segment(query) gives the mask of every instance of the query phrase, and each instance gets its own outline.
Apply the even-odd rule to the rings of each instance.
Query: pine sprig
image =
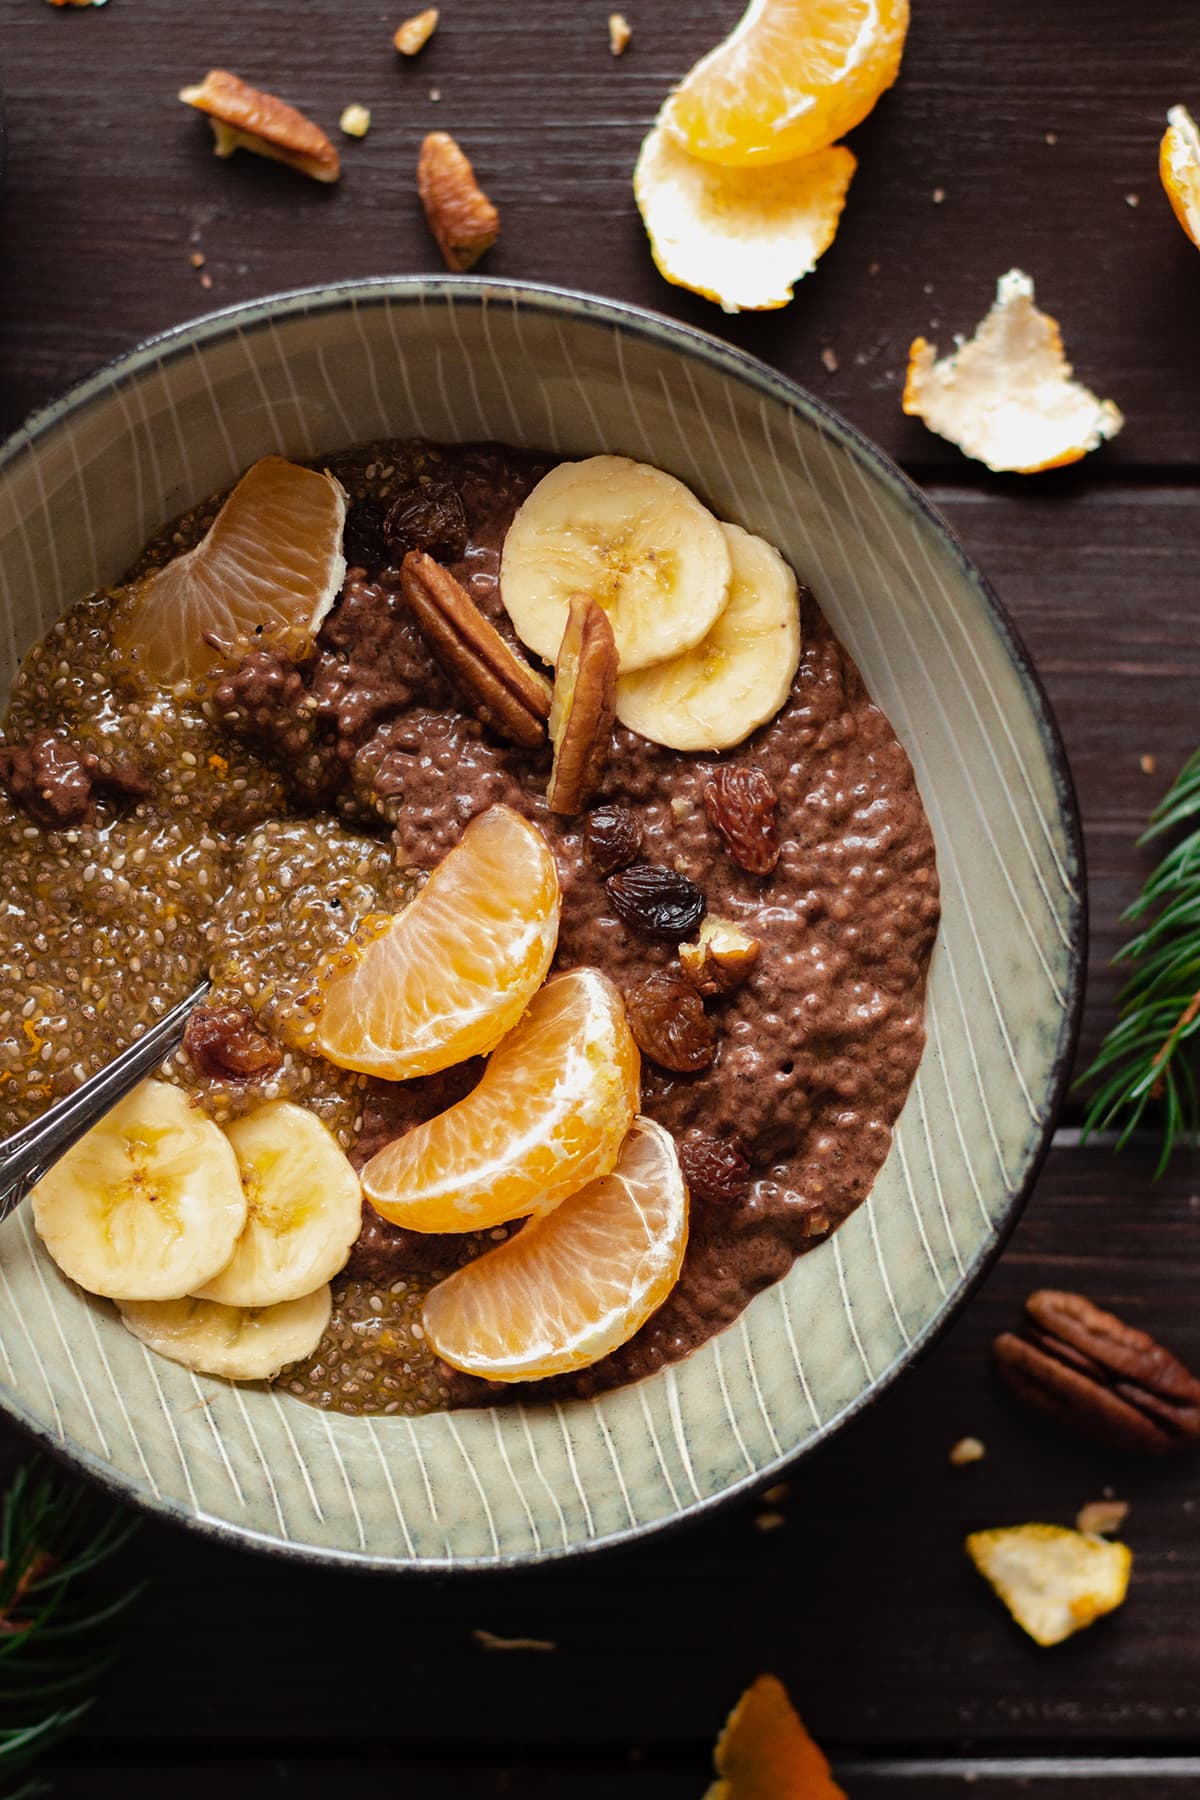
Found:
[[[133,1515],[57,1469],[36,1460],[17,1471],[0,1508],[0,1793],[7,1800],[23,1800],[47,1790],[37,1782],[18,1784],[31,1765],[76,1723],[91,1703],[91,1689],[114,1655],[114,1628],[138,1590],[99,1596],[89,1576],[125,1543],[137,1525]]]
[[[1123,916],[1127,922],[1148,921],[1114,959],[1131,967],[1131,975],[1119,997],[1119,1017],[1082,1081],[1100,1083],[1090,1099],[1083,1133],[1119,1128],[1117,1147],[1121,1149],[1153,1103],[1161,1103],[1162,1148],[1156,1174],[1161,1174],[1180,1139],[1196,1142],[1200,1115],[1193,1042],[1200,1030],[1200,748],[1191,757],[1152,814],[1140,844],[1189,828],[1155,867],[1139,897]]]

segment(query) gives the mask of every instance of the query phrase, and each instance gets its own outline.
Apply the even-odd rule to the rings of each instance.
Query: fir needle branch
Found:
[[[1193,1043],[1200,1033],[1200,748],[1190,758],[1152,814],[1140,844],[1191,828],[1164,854],[1123,918],[1142,927],[1113,959],[1131,971],[1118,1000],[1119,1017],[1081,1081],[1096,1084],[1088,1104],[1083,1136],[1114,1127],[1121,1149],[1154,1103],[1163,1143],[1156,1173],[1161,1173],[1180,1140],[1196,1141],[1200,1118]]]
[[[137,1590],[114,1597],[96,1592],[91,1573],[125,1543],[137,1525],[133,1516],[58,1470],[34,1460],[16,1472],[0,1506],[0,1794],[7,1800],[24,1800],[48,1790],[40,1783],[23,1781],[30,1765],[75,1725],[91,1703],[90,1690],[115,1653],[117,1625]]]

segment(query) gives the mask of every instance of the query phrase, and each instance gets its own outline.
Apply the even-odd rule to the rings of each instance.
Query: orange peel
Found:
[[[660,124],[644,140],[634,173],[634,191],[657,268],[667,281],[702,295],[729,311],[778,309],[791,301],[794,283],[809,273],[833,241],[857,161],[845,146],[826,148],[780,167],[726,168],[690,156]]]
[[[1193,244],[1200,246],[1200,130],[1190,112],[1183,105],[1175,105],[1167,113],[1168,125],[1160,144],[1159,169],[1163,187],[1181,226]]]
[[[736,167],[788,162],[829,146],[860,122],[898,75],[909,19],[909,0],[752,0],[744,16],[727,38],[694,66],[664,105],[660,121],[686,151],[704,160]]]
[[[967,1537],[965,1547],[978,1572],[989,1582],[1016,1622],[1042,1647],[1055,1645],[1121,1605],[1126,1597],[1133,1556],[1125,1544],[1053,1524],[1030,1523],[975,1532]]]
[[[713,1761],[719,1779],[709,1787],[705,1800],[848,1800],[843,1790],[833,1779],[828,1760],[804,1727],[782,1683],[773,1674],[760,1675],[740,1698],[717,1742]]]
[[[995,303],[972,337],[939,361],[936,348],[920,336],[912,343],[902,404],[905,413],[919,417],[933,431],[996,472],[1034,473],[1073,463],[1119,432],[1125,420],[1112,400],[1102,400],[1073,378],[1057,322],[1035,306],[1033,279],[1016,268],[999,278]]]

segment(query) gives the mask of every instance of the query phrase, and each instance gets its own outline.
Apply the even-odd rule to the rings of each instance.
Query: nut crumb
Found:
[[[632,30],[623,14],[615,12],[609,15],[608,25],[610,53],[615,57],[622,56],[632,37]]]
[[[211,290],[213,283],[211,275],[204,273],[200,277],[200,285],[205,290]]]
[[[827,346],[821,350],[821,361],[826,370],[831,373],[837,372],[839,365],[839,360],[836,353],[832,348]]]
[[[945,189],[939,186],[934,189],[931,196],[933,203],[937,205],[943,204],[946,197],[946,193]]]
[[[393,35],[393,46],[399,54],[409,57],[417,55],[430,39],[438,25],[439,13],[438,8],[429,8],[402,22]]]
[[[1132,209],[1136,209],[1140,203],[1140,194],[1130,192],[1124,196],[1125,204]]]
[[[986,1448],[982,1441],[972,1436],[966,1436],[957,1441],[949,1452],[949,1462],[956,1467],[962,1467],[982,1460],[986,1454]]]
[[[1115,1499],[1106,1499],[1085,1504],[1080,1510],[1076,1519],[1076,1528],[1081,1532],[1104,1536],[1120,1530],[1130,1510],[1129,1504]]]
[[[784,1515],[778,1511],[768,1510],[756,1515],[754,1521],[756,1529],[764,1533],[776,1530],[786,1523]]]
[[[1054,147],[1058,141],[1058,136],[1056,132],[1052,131],[1048,131],[1045,135],[1044,140],[1047,146]]]
[[[342,132],[348,136],[360,139],[366,136],[371,123],[371,111],[363,104],[355,102],[347,105],[340,116],[339,125]]]
[[[1155,756],[1151,753],[1143,753],[1139,759],[1140,768],[1144,774],[1149,775],[1156,773],[1157,765]]]
[[[778,1506],[787,1496],[790,1490],[790,1484],[785,1481],[776,1484],[765,1490],[762,1498],[772,1506]]]
[[[190,256],[190,261],[193,268],[198,270],[204,267],[206,260],[205,255],[201,252],[197,251],[193,251]]]
[[[554,1640],[520,1636],[512,1637],[500,1636],[480,1627],[471,1632],[475,1640],[482,1649],[492,1651],[520,1651],[555,1652],[559,1648]]]
[[[429,90],[428,97],[431,102],[436,103],[440,101],[442,97],[440,88],[434,87]]]

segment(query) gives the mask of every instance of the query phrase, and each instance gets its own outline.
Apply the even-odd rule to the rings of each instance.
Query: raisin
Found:
[[[469,535],[465,507],[459,490],[447,481],[422,476],[403,486],[388,509],[383,528],[387,547],[398,562],[409,552],[415,550],[451,561],[461,558],[465,552]]]
[[[721,835],[733,861],[751,874],[766,875],[774,869],[780,854],[779,834],[775,818],[778,802],[772,783],[763,771],[755,767],[737,768],[721,767],[705,786],[704,799],[708,816]]]
[[[348,510],[343,533],[343,549],[348,565],[374,570],[387,560],[387,548],[385,534],[386,508],[378,501],[367,499],[353,503]]]
[[[644,1054],[664,1067],[678,1073],[695,1073],[712,1065],[717,1051],[717,1031],[693,985],[676,969],[656,971],[626,995],[626,1011],[633,1037]]]
[[[233,1006],[224,1008],[196,1007],[189,1017],[182,1045],[197,1073],[212,1080],[247,1081],[273,1073],[282,1065],[282,1050],[257,1026],[249,1009]]]
[[[706,1134],[699,1134],[685,1140],[679,1147],[680,1162],[692,1198],[707,1202],[731,1204],[743,1198],[748,1190],[751,1164],[743,1144],[737,1137],[719,1138]]]
[[[683,874],[661,866],[640,862],[609,877],[606,884],[614,909],[623,922],[650,935],[674,939],[685,937],[697,927],[707,908],[702,890]]]
[[[626,866],[636,858],[642,844],[643,828],[637,816],[627,807],[612,804],[597,807],[588,815],[585,826],[585,851],[591,866],[598,875],[604,877]]]

